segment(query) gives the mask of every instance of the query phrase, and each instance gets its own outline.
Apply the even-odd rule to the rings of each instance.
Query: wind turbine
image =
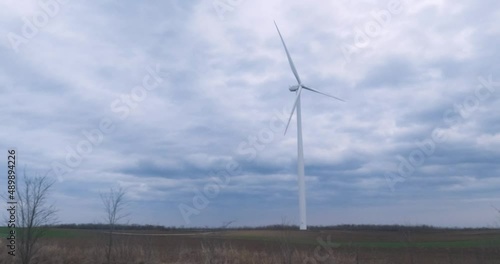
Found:
[[[301,105],[300,100],[302,88],[303,89],[307,90],[330,97],[344,102],[344,100],[334,96],[321,92],[317,90],[304,85],[301,80],[291,57],[288,50],[284,40],[275,21],[274,22],[277,30],[282,42],[284,48],[292,71],[297,81],[297,85],[290,86],[289,89],[292,92],[296,92],[296,98],[289,118],[287,123],[286,128],[284,133],[286,134],[288,128],[292,117],[296,108],[297,112],[297,138],[298,152],[297,165],[298,181],[299,203],[300,225],[300,230],[307,230],[306,215],[306,205],[305,182],[305,178],[303,148],[302,134],[301,115]]]

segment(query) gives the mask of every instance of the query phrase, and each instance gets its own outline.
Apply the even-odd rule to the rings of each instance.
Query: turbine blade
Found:
[[[280,37],[286,53],[291,69],[299,85],[300,83],[301,85],[301,81],[299,76],[292,59],[290,55],[284,40],[277,25],[275,21],[274,20],[275,25]]]
[[[297,95],[293,106],[292,111],[288,120],[284,134],[286,135],[287,130],[289,126],[291,119],[294,113],[297,106],[298,100],[299,100],[302,88],[302,86],[299,86],[299,89],[297,91]]]
[[[345,102],[344,100],[334,96],[324,93],[312,88],[305,86],[303,86],[304,89],[317,93],[333,98],[343,102]]]

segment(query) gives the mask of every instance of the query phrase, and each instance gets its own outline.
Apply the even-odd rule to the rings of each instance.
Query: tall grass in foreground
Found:
[[[257,264],[310,263],[353,264],[363,263],[368,264],[380,264],[433,263],[446,264],[451,263],[458,264],[462,263],[473,264],[479,264],[500,263],[498,249],[491,249],[478,248],[473,250],[469,249],[450,250],[423,252],[416,251],[414,256],[410,257],[405,250],[386,252],[376,249],[340,248],[326,259],[314,260],[314,250],[301,250],[293,249],[289,257],[283,259],[283,253],[279,248],[273,251],[261,250],[253,250],[245,248],[236,248],[231,243],[212,240],[205,240],[200,242],[199,246],[190,247],[185,245],[180,245],[174,250],[152,247],[146,243],[139,245],[132,245],[128,240],[119,240],[114,248],[112,263],[119,264],[163,264],[167,263],[178,264],[183,263],[222,264],[244,264],[248,263]],[[33,259],[33,263],[44,264],[102,264],[107,262],[106,246],[67,247],[56,244],[46,244],[37,256]],[[0,264],[15,264],[14,259],[7,255],[5,247],[0,248]]]
[[[266,251],[258,251],[242,248],[235,248],[229,243],[222,243],[218,241],[211,241],[207,240],[200,243],[199,247],[192,248],[185,246],[180,246],[174,251],[166,249],[162,250],[155,250],[147,245],[139,246],[130,245],[127,241],[122,240],[115,245],[111,263],[120,264],[159,264],[170,263],[174,264],[189,263],[217,264],[222,263],[232,264],[243,263],[265,264],[288,263],[304,263],[310,252],[294,250],[290,255],[285,262],[281,251],[272,252]],[[97,246],[95,247],[64,247],[54,244],[44,246],[37,256],[33,259],[33,263],[44,264],[102,264],[107,263],[107,251],[106,247]],[[340,254],[340,253],[323,262],[317,263],[353,263],[354,256],[347,254]],[[19,263],[19,258],[17,261],[6,253],[5,247],[0,247],[0,264],[15,264]]]

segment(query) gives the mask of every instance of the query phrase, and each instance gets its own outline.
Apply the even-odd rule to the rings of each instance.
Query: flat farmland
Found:
[[[113,263],[369,263],[500,263],[500,230],[399,230],[389,231],[367,230],[313,230],[309,231],[287,230],[191,230],[162,231],[154,230],[117,230],[114,236],[113,255]],[[109,234],[101,230],[50,229],[42,242],[43,246],[35,263],[104,263],[105,250]],[[12,258],[6,254],[5,246],[1,246],[2,263],[14,263]],[[4,238],[6,229],[0,229],[0,232]]]

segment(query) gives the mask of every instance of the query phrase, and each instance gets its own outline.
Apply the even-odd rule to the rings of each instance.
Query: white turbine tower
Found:
[[[285,135],[286,133],[292,117],[294,113],[295,109],[297,109],[297,138],[298,152],[297,165],[298,181],[299,203],[300,225],[300,230],[307,230],[306,215],[306,205],[305,182],[305,178],[303,150],[302,134],[301,115],[301,107],[300,98],[302,89],[304,89],[327,96],[338,100],[345,101],[341,99],[324,93],[314,89],[306,86],[302,83],[292,59],[282,36],[276,22],[274,22],[279,35],[283,44],[291,69],[296,79],[298,84],[293,86],[290,86],[289,90],[297,94],[294,105],[285,130]]]

